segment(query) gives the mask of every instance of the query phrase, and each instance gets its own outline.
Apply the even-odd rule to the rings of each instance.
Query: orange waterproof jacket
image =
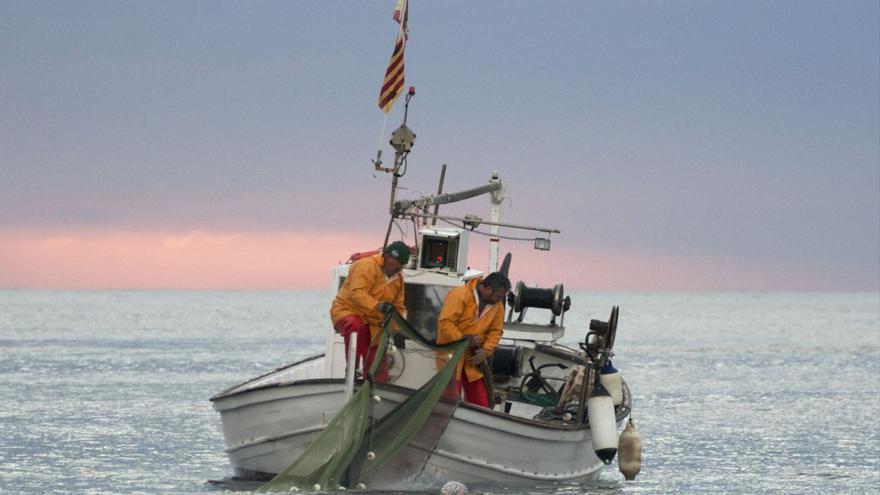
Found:
[[[374,308],[381,302],[392,303],[400,314],[406,317],[406,309],[404,305],[404,282],[401,272],[389,279],[385,274],[382,268],[383,262],[383,254],[378,254],[360,259],[351,265],[348,276],[342,287],[338,292],[331,306],[331,321],[335,325],[338,320],[346,316],[353,315],[360,316],[370,328],[372,345],[377,345],[383,315]]]
[[[504,303],[500,302],[486,306],[480,315],[478,299],[477,284],[483,279],[476,277],[465,284],[451,290],[447,295],[439,315],[437,343],[441,345],[461,339],[467,336],[479,336],[480,346],[486,351],[488,357],[492,354],[502,336],[504,316]],[[459,361],[455,377],[460,376],[463,367],[469,382],[482,379],[483,374],[479,366],[465,363],[474,353],[469,348],[464,357]],[[439,354],[437,361],[438,369],[445,365],[447,359],[445,354]]]

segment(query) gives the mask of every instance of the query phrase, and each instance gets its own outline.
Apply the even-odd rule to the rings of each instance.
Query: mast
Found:
[[[375,170],[392,174],[389,211],[390,217],[382,249],[387,246],[391,231],[397,219],[431,219],[434,225],[437,219],[461,222],[472,231],[478,224],[489,225],[490,247],[488,265],[488,272],[494,272],[498,270],[500,227],[543,232],[547,234],[560,233],[558,229],[507,224],[501,222],[501,207],[504,197],[504,184],[497,170],[493,171],[488,183],[475,188],[451,193],[442,193],[446,167],[444,163],[437,194],[413,199],[397,200],[396,195],[399,178],[406,174],[407,166],[407,157],[413,146],[416,136],[406,125],[409,103],[415,92],[415,88],[410,86],[405,102],[405,109],[402,125],[393,132],[389,144],[395,149],[394,166],[387,168],[382,166],[381,148],[373,162]],[[490,195],[491,208],[489,221],[484,221],[480,218],[468,215],[463,218],[446,217],[437,214],[439,205],[453,203],[479,196],[485,194]],[[539,247],[537,241],[544,240],[536,238],[535,248],[549,250],[549,240],[544,247]],[[434,207],[433,214],[427,213],[430,206]],[[418,247],[418,234],[416,233],[416,244]]]
[[[398,186],[398,179],[406,173],[406,159],[413,146],[416,135],[408,128],[406,124],[408,113],[408,107],[411,99],[415,94],[415,87],[411,86],[408,91],[405,101],[405,106],[403,122],[391,135],[390,144],[395,149],[394,165],[390,168],[386,168],[382,167],[381,155],[381,149],[378,151],[376,160],[373,160],[375,170],[393,174],[392,178],[389,208],[389,212],[391,216],[383,245],[383,249],[387,246],[394,220],[396,203],[396,190]]]

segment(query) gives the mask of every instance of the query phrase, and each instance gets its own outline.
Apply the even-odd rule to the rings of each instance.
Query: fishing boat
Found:
[[[545,289],[518,282],[507,296],[507,314],[501,343],[491,359],[492,408],[458,402],[432,438],[410,446],[422,453],[416,466],[410,466],[406,479],[373,479],[369,487],[394,485],[416,480],[429,483],[441,481],[523,483],[592,480],[613,457],[618,436],[631,412],[631,393],[611,364],[619,309],[614,306],[607,321],[597,320],[580,323],[584,338],[577,349],[560,344],[565,334],[564,318],[572,303],[561,283]],[[225,448],[237,478],[270,479],[299,457],[344,406],[364,378],[347,368],[344,342],[327,320],[325,352],[274,370],[224,390],[210,399],[222,420]],[[559,234],[558,229],[502,223],[500,216],[505,189],[499,172],[492,172],[486,184],[468,190],[443,194],[441,180],[438,194],[407,200],[396,200],[397,179],[416,136],[404,123],[391,136],[395,157],[393,167],[383,168],[379,154],[374,168],[393,174],[389,228],[385,243],[396,221],[416,224],[416,238],[407,240],[415,252],[402,271],[405,282],[406,321],[429,341],[436,336],[438,315],[447,292],[484,272],[469,268],[468,255],[474,233],[484,233],[489,245],[489,271],[515,272],[509,253],[498,267],[501,229],[535,232],[534,247],[547,251],[550,234]],[[437,373],[436,352],[422,342],[398,336],[387,343],[390,376],[388,384],[375,384],[385,401],[373,413],[380,416],[404,400]],[[438,206],[485,195],[490,199],[489,221],[473,215],[457,217],[439,215]],[[342,286],[351,266],[362,254],[332,268],[332,295]]]
[[[530,239],[537,250],[550,250],[550,235],[561,233],[558,229],[501,222],[501,206],[506,193],[500,173],[492,170],[486,183],[463,191],[443,193],[446,165],[441,171],[437,194],[410,199],[397,199],[398,181],[405,175],[408,157],[415,143],[415,134],[406,124],[413,87],[406,95],[403,122],[391,135],[393,163],[383,165],[381,147],[373,161],[374,172],[391,174],[390,218],[382,247],[387,246],[395,226],[411,226],[412,238],[402,240],[411,246],[412,256],[403,269],[406,315],[386,311],[379,348],[389,363],[388,382],[378,384],[371,373],[356,370],[353,350],[347,355],[343,339],[327,319],[325,352],[283,366],[217,393],[210,399],[221,417],[226,452],[237,479],[275,480],[305,462],[321,476],[296,478],[301,486],[305,479],[323,479],[324,487],[365,486],[371,489],[442,483],[451,480],[468,483],[526,483],[594,480],[616,454],[618,435],[630,415],[632,401],[629,389],[611,363],[619,311],[613,306],[608,319],[577,323],[582,336],[577,347],[564,346],[565,316],[573,303],[560,282],[547,289],[521,280],[507,294],[502,340],[483,369],[489,397],[489,408],[462,402],[454,391],[453,365],[438,370],[438,358],[447,348],[436,344],[438,316],[448,291],[486,273],[499,271],[509,276],[518,272],[508,253],[499,264],[500,241],[514,238],[501,232],[517,231],[519,240]],[[402,48],[405,41],[406,0],[395,18],[402,24],[378,105],[387,112],[402,85]],[[438,207],[482,196],[489,197],[489,220],[470,214],[459,217],[441,215]],[[342,286],[354,262],[369,253],[356,253],[346,262],[332,268],[330,293],[334,296]],[[478,238],[488,240],[488,265],[485,271],[472,269],[467,256]],[[461,341],[454,357],[459,360],[465,347]],[[397,334],[390,333],[390,321],[396,321]],[[404,425],[398,433],[392,420]],[[347,447],[335,446],[345,439]]]

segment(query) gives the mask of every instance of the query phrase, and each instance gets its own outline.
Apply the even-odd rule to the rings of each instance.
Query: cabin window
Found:
[[[439,314],[447,294],[453,287],[448,286],[415,284],[405,283],[405,299],[404,303],[407,310],[407,321],[424,337],[429,340],[435,340],[437,335],[437,326]],[[339,277],[337,290],[341,288],[345,281],[346,277]],[[395,336],[395,342],[400,348],[404,345]]]
[[[423,246],[422,265],[425,268],[443,269],[449,267],[451,262],[454,267],[454,259],[450,259],[449,239],[441,239],[433,238],[431,239],[426,239]]]
[[[444,301],[447,294],[452,287],[447,286],[412,284],[406,283],[405,288],[405,305],[407,309],[407,320],[425,337],[430,340],[436,339],[437,331],[437,320]]]

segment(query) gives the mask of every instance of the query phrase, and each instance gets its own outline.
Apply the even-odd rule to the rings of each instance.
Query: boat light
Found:
[[[550,250],[550,238],[534,238],[534,249],[548,251],[546,250]]]

